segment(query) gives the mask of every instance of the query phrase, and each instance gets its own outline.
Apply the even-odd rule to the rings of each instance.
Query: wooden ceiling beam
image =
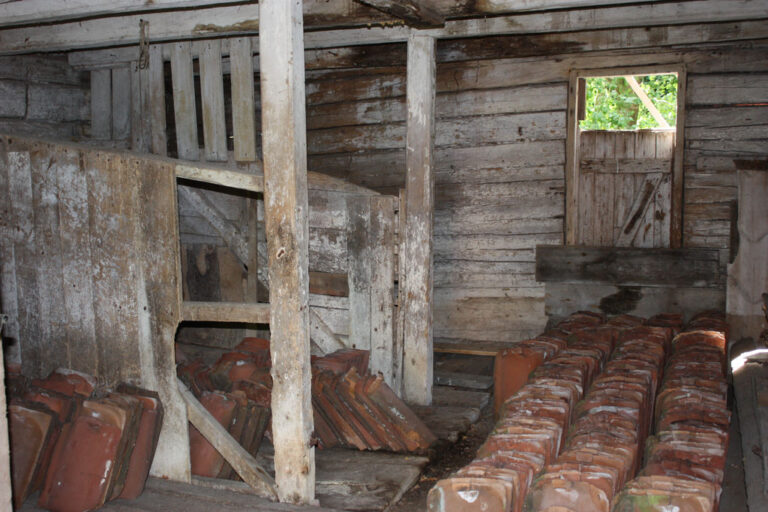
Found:
[[[392,16],[401,19],[408,25],[417,28],[431,28],[444,26],[445,21],[445,17],[430,4],[426,3],[425,0],[355,0],[360,3],[367,5]]]
[[[765,19],[768,12],[768,0],[691,0],[684,2],[623,5],[597,8],[507,15],[478,19],[448,20],[443,28],[423,30],[426,34],[440,39],[565,32],[619,28],[666,26],[703,23],[717,23]],[[205,8],[191,11],[146,13],[142,15],[91,19],[77,22],[41,26],[0,29],[0,55],[94,48],[137,44],[139,40],[139,19],[149,21],[149,37],[151,42],[237,35],[258,33],[258,5],[249,4],[226,7]],[[405,42],[411,29],[404,26],[373,26],[369,28],[351,28],[305,32],[304,38],[305,48],[309,49]],[[305,4],[305,18],[310,4],[317,3],[309,0]]]

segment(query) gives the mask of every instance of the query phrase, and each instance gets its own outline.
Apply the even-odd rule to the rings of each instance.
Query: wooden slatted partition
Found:
[[[3,252],[2,302],[14,303],[14,333],[20,345],[23,369],[28,376],[41,377],[57,367],[67,367],[96,375],[100,383],[111,386],[127,379],[159,392],[166,411],[160,442],[152,471],[154,475],[184,481],[190,480],[186,410],[176,389],[174,342],[180,307],[178,240],[174,162],[75,146],[67,146],[0,136],[0,198],[4,199],[6,225],[0,233],[3,248],[13,246],[13,253]]]

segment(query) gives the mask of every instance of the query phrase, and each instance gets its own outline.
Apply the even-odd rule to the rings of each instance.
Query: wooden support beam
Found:
[[[258,463],[255,458],[242,447],[216,419],[212,416],[191,392],[182,381],[177,380],[179,390],[187,406],[187,410],[190,423],[205,437],[248,485],[260,496],[272,499],[277,499],[276,484],[270,475]]]
[[[433,379],[433,328],[432,321],[433,261],[434,167],[435,96],[435,38],[413,32],[408,41],[407,82],[407,103],[408,107],[406,153],[406,216],[404,257],[405,271],[405,280],[401,294],[404,319],[403,395],[408,401],[421,405],[430,405]]]
[[[361,3],[369,6],[400,19],[404,20],[407,25],[419,28],[436,27],[443,26],[445,22],[445,17],[441,13],[431,6],[425,3],[424,0],[355,0]]]
[[[712,23],[765,19],[768,11],[768,0],[691,0],[684,2],[632,2],[638,5],[619,5],[547,12],[532,12],[486,17],[476,17],[483,13],[470,9],[458,14],[467,18],[447,21],[444,27],[425,30],[425,34],[441,39],[489,36],[493,35],[565,32],[619,28]],[[150,21],[150,39],[155,42],[198,38],[232,36],[258,32],[260,22],[258,4],[248,4],[177,12],[160,12],[141,15],[89,19],[78,22],[0,30],[0,54],[44,52],[139,44],[139,20]],[[315,31],[305,34],[305,48],[322,48],[402,42],[408,40],[409,28],[388,24],[383,26]],[[308,3],[308,11],[316,12],[321,19],[321,11],[327,12],[327,0]],[[501,6],[501,12],[510,12],[511,7]],[[611,4],[626,3],[612,0]]]
[[[174,9],[187,9],[208,6],[242,3],[242,0],[113,0],[106,1],[100,0],[68,0],[64,2],[52,2],[48,0],[24,0],[23,2],[15,1],[0,3],[0,26],[8,26],[32,23],[59,22],[65,20],[150,11]]]
[[[182,303],[181,312],[181,321],[200,322],[235,323],[269,324],[270,304],[261,303],[206,302],[198,302],[186,301]]]
[[[646,108],[647,108],[658,124],[663,128],[670,128],[669,124],[656,107],[653,102],[647,94],[642,88],[635,77],[631,75],[623,76],[627,82]]]
[[[265,182],[264,187],[271,309],[271,347],[273,387],[272,395],[273,431],[276,479],[280,501],[307,504],[314,502],[315,488],[315,455],[311,440],[313,425],[311,398],[308,251],[308,195],[307,188],[305,87],[302,6],[301,0],[262,0],[259,5],[261,12],[261,30],[259,41],[262,114],[262,147]]]
[[[254,192],[263,192],[263,183],[264,179],[262,174],[251,174],[208,166],[204,166],[191,164],[177,164],[175,170],[177,178],[217,185],[229,188]]]

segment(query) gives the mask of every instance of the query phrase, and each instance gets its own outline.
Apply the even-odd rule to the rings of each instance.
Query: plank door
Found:
[[[579,244],[591,246],[630,247],[670,247],[672,168],[675,139],[675,130],[643,130],[639,131],[585,131],[580,133],[579,162]]]

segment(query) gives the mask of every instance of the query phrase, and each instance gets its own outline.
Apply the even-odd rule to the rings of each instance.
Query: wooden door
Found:
[[[672,205],[672,164],[675,140],[675,130],[645,130],[641,131],[585,131],[580,133],[579,162],[579,245],[625,247],[670,247],[670,225]]]

